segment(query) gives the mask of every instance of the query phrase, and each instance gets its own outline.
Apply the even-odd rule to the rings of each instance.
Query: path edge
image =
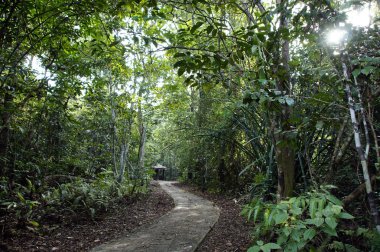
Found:
[[[217,217],[215,221],[209,228],[209,229],[197,243],[193,250],[191,250],[191,252],[195,252],[199,247],[205,239],[206,237],[214,227],[215,225],[218,221],[220,217],[221,212],[220,208],[216,205],[216,203],[203,197],[197,195],[191,192],[177,186],[174,184],[181,183],[177,181],[173,181],[173,183],[172,185],[178,188],[178,189],[194,195],[197,197],[202,198],[213,203],[213,207],[216,211],[217,213]],[[169,213],[174,210],[175,206],[172,210],[167,213]]]

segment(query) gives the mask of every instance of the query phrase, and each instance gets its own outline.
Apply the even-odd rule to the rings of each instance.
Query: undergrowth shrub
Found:
[[[95,180],[90,180],[78,177],[70,182],[58,184],[57,186],[43,189],[43,193],[38,193],[31,182],[28,180],[27,186],[18,185],[13,189],[12,193],[0,193],[0,212],[5,215],[11,214],[16,219],[28,228],[33,229],[38,228],[41,218],[55,219],[54,218],[62,219],[58,216],[64,216],[94,218],[96,214],[102,211],[107,211],[113,203],[125,197],[133,197],[146,192],[146,184],[137,183],[136,181],[126,180],[122,183],[118,183],[113,176],[112,172],[107,171],[99,174]],[[0,181],[0,188],[7,190],[6,181]]]
[[[26,225],[26,228],[33,229],[39,226],[38,222],[34,221],[34,212],[40,204],[40,201],[34,200],[31,196],[35,191],[35,187],[29,179],[26,179],[27,183],[26,186],[21,185],[16,183],[14,185],[14,189],[11,194],[7,185],[7,181],[3,176],[0,180],[0,213],[6,215],[7,212],[13,212],[14,216],[19,220],[19,225]]]
[[[328,192],[323,188],[319,191],[315,191],[309,192],[304,195],[283,200],[276,204],[266,203],[257,198],[244,207],[242,214],[255,223],[255,227],[253,237],[256,244],[249,249],[248,252],[263,251],[268,251],[280,249],[284,251],[323,251],[327,250],[340,251],[360,251],[354,245],[346,244],[338,240],[338,233],[346,230],[339,229],[338,225],[341,220],[350,220],[355,217],[344,211],[341,201]],[[368,230],[362,229],[362,232],[351,233],[351,235],[362,236],[368,235]]]
[[[108,210],[109,205],[115,201],[125,196],[133,194],[137,194],[143,191],[142,186],[135,190],[136,185],[130,181],[126,181],[122,183],[117,183],[113,177],[112,173],[107,172],[99,175],[99,177],[95,180],[90,182],[80,178],[70,183],[62,184],[53,190],[42,195],[42,199],[45,201],[46,205],[55,210],[62,211],[69,211],[77,213],[79,212],[87,214],[93,218],[98,211],[104,211]]]

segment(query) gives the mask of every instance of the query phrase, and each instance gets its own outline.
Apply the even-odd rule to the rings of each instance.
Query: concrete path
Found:
[[[176,251],[180,252],[194,251],[219,218],[220,210],[209,201],[178,188],[172,185],[172,182],[160,181],[161,186],[174,200],[175,204],[175,208],[171,211],[157,220],[153,224],[139,228],[134,232],[123,238],[96,247],[91,251],[118,251],[151,252],[172,252]]]

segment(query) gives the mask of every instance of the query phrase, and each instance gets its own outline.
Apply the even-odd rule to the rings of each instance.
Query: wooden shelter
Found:
[[[154,180],[165,180],[165,170],[168,168],[162,165],[158,164],[154,166],[153,167],[153,168],[155,172],[154,177],[153,175]]]

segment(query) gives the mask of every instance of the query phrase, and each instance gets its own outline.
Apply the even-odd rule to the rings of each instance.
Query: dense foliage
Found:
[[[126,4],[109,1],[3,1],[1,5],[1,35],[0,39],[1,53],[1,136],[0,141],[1,215],[15,215],[21,224],[34,228],[38,225],[38,221],[53,214],[72,213],[79,216],[83,212],[93,217],[98,210],[105,210],[116,198],[143,192],[151,173],[144,164],[146,140],[151,122],[147,120],[154,111],[151,95],[154,83],[163,80],[166,62],[148,53],[155,43],[154,38],[159,39],[160,13],[154,2],[130,1]],[[4,225],[13,225],[11,221]]]
[[[279,0],[275,1],[212,0],[50,1],[1,1],[0,30],[0,203],[2,216],[12,216],[25,226],[35,230],[43,218],[67,212],[85,213],[93,217],[99,211],[104,211],[117,198],[142,192],[152,175],[151,166],[159,162],[168,167],[166,178],[191,181],[204,189],[224,193],[249,195],[249,203],[245,211],[248,217],[261,222],[254,238],[253,251],[283,248],[289,250],[322,248],[331,250],[352,247],[363,234],[367,239],[358,249],[376,249],[376,234],[367,231],[380,226],[377,204],[378,198],[376,183],[380,160],[378,141],[380,126],[379,101],[380,61],[379,2],[370,0],[332,1]],[[366,26],[356,26],[349,21],[351,11],[366,10],[372,16]],[[340,42],[327,43],[330,33],[335,30],[344,35]],[[319,189],[325,185],[333,185],[329,191]]]

